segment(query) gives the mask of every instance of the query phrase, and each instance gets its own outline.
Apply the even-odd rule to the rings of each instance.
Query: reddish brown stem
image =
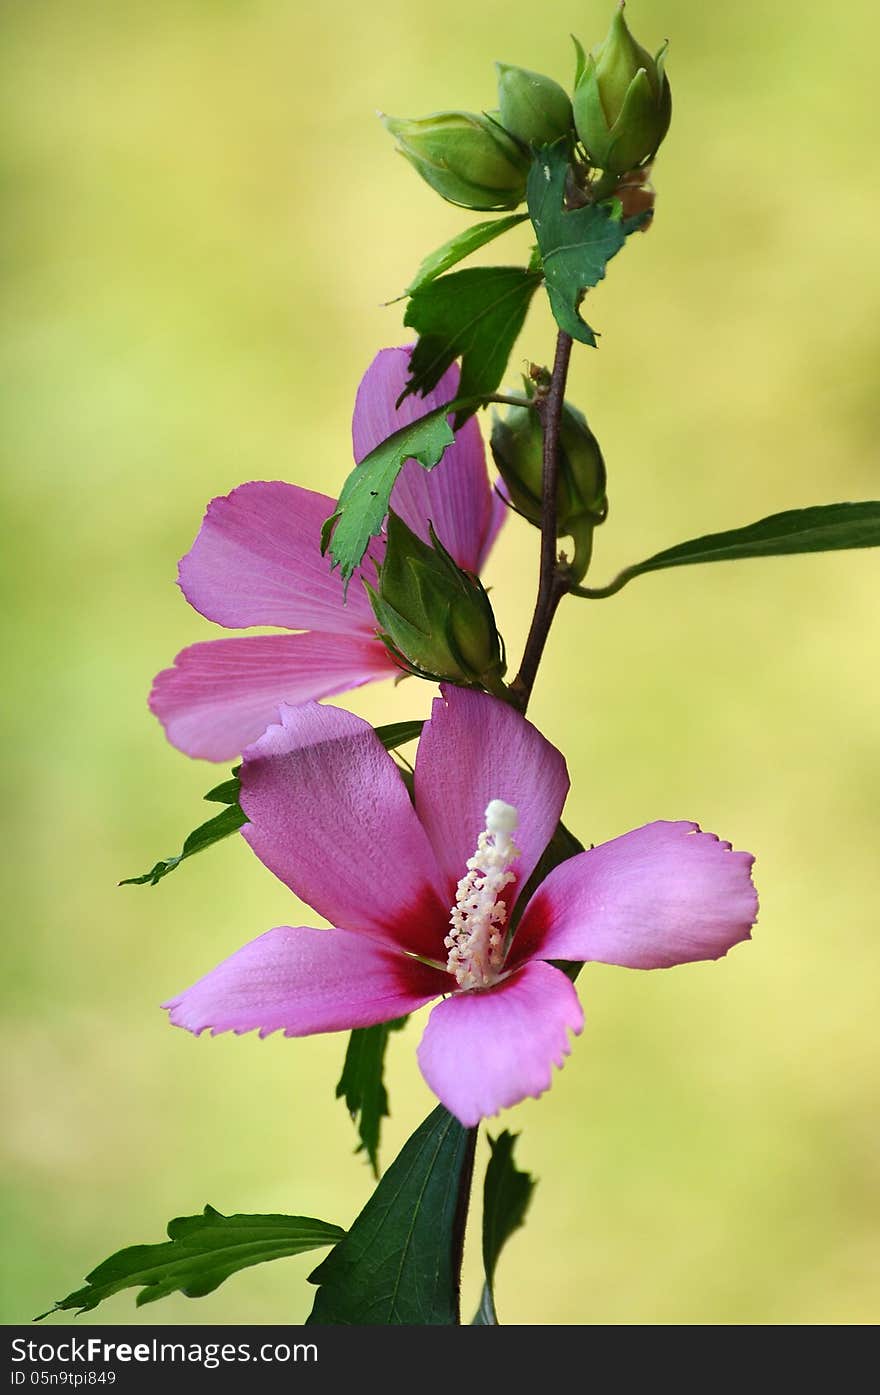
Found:
[[[519,671],[510,688],[510,699],[522,712],[526,711],[551,625],[560,601],[569,588],[568,571],[559,564],[557,554],[557,489],[559,469],[559,440],[567,377],[573,341],[570,335],[559,330],[551,382],[546,396],[538,407],[543,429],[542,517],[539,588],[534,612]]]

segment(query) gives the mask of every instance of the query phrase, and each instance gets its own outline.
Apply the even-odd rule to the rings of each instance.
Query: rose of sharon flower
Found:
[[[347,711],[319,704],[280,707],[280,720],[244,753],[240,801],[250,821],[241,832],[265,865],[336,928],[284,927],[272,929],[231,956],[167,1006],[172,1023],[193,1031],[301,1035],[366,1027],[405,1015],[437,998],[417,1053],[423,1076],[444,1105],[466,1126],[546,1089],[570,1048],[567,1032],[580,1033],[584,1018],[573,983],[547,960],[596,961],[636,968],[657,968],[722,956],[749,933],[758,909],[750,874],[753,857],[686,822],[652,822],[556,866],[531,896],[511,941],[508,932],[512,913],[559,821],[569,784],[564,758],[529,722],[504,702],[477,691],[446,687],[419,739],[413,804],[396,766],[369,725]]]
[[[250,482],[211,502],[194,545],[179,564],[179,585],[192,607],[224,627],[276,626],[305,633],[230,638],[193,644],[176,657],[174,667],[158,673],[150,697],[150,708],[164,725],[169,741],[188,755],[213,760],[231,760],[278,718],[280,703],[296,704],[330,696],[401,672],[376,635],[377,623],[359,576],[375,582],[374,560],[382,560],[384,541],[375,539],[345,598],[342,583],[320,552],[321,525],[335,509],[335,499],[285,482]],[[427,542],[429,522],[459,566],[479,574],[503,520],[506,506],[490,487],[482,437],[473,417],[459,430],[438,467],[429,473],[415,460],[407,461],[392,491],[391,505],[417,535]],[[395,431],[455,397],[459,379],[458,367],[452,367],[426,398],[408,397],[397,411],[394,405],[406,383],[410,349],[394,348],[379,351],[359,385],[353,417],[353,453],[358,462]]]

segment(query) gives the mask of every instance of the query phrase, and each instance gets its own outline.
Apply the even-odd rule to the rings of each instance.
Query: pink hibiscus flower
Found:
[[[419,740],[413,804],[395,765],[367,722],[331,705],[281,706],[280,719],[244,754],[240,801],[250,821],[241,832],[267,867],[336,928],[279,927],[248,944],[166,1006],[172,1023],[192,1031],[301,1035],[366,1027],[410,1013],[437,998],[417,1053],[421,1071],[438,1098],[465,1126],[545,1090],[570,1049],[568,1032],[580,1033],[584,1018],[572,981],[548,960],[595,961],[646,969],[720,957],[749,934],[758,909],[750,874],[753,858],[688,822],[654,822],[574,857],[553,870],[529,899],[512,939],[508,932],[513,911],[560,819],[569,784],[564,758],[526,719],[500,700],[476,691],[445,687]]]
[[[342,583],[320,552],[321,524],[334,511],[335,499],[285,482],[251,482],[210,503],[200,533],[179,566],[179,585],[192,607],[225,628],[275,626],[303,633],[229,638],[194,644],[176,656],[174,667],[158,673],[150,697],[150,708],[164,725],[169,741],[187,754],[211,760],[231,760],[277,719],[281,703],[298,704],[337,694],[374,680],[399,675],[400,670],[376,635],[376,619],[356,573],[345,600]],[[503,520],[506,507],[490,487],[482,438],[476,420],[472,417],[457,434],[438,468],[428,473],[413,459],[404,466],[392,494],[392,508],[427,542],[429,521],[459,566],[479,574]],[[451,368],[426,398],[408,397],[397,411],[394,405],[406,382],[410,349],[380,350],[359,385],[353,417],[353,453],[358,462],[396,430],[456,396],[458,367]],[[363,574],[376,581],[371,560],[381,560],[383,541],[372,543]]]

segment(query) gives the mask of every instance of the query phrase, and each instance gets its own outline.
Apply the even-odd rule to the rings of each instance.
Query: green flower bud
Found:
[[[502,646],[487,593],[477,577],[459,568],[430,527],[430,544],[424,543],[393,510],[388,516],[386,556],[379,570],[377,590],[366,584],[383,641],[395,659],[408,671],[433,680],[447,680],[459,685],[483,687],[500,695],[505,665]]]
[[[424,118],[412,120],[382,117],[383,123],[397,141],[399,150],[433,189],[450,202],[470,209],[489,211],[514,208],[523,200],[529,164],[528,156],[491,115],[462,112],[439,112]]]
[[[585,573],[590,560],[593,530],[607,515],[606,470],[599,445],[582,413],[565,403],[560,425],[557,497],[557,537],[570,536],[575,540],[575,554],[571,567],[578,581]],[[523,406],[512,408],[505,418],[495,418],[491,435],[491,450],[514,507],[534,525],[540,528],[542,518],[543,432],[538,414],[534,409]]]
[[[571,101],[561,86],[552,79],[536,72],[498,62],[496,65],[501,125],[516,139],[530,146],[540,146],[553,143],[573,129],[573,118]]]
[[[578,67],[573,103],[577,131],[593,163],[605,171],[623,174],[652,159],[668,130],[671,118],[671,91],[664,69],[666,43],[654,58],[634,39],[625,22],[622,0],[605,39],[586,56],[577,41]]]

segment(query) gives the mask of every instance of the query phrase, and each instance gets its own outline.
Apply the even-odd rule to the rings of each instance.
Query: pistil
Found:
[[[504,929],[507,918],[507,905],[501,893],[517,879],[509,866],[521,856],[512,836],[518,827],[518,810],[500,799],[492,799],[485,810],[486,827],[480,834],[474,855],[467,862],[467,873],[458,883],[455,904],[450,913],[451,931],[444,943],[449,952],[447,970],[454,975],[461,989],[486,988],[498,981],[502,973],[505,952]]]

